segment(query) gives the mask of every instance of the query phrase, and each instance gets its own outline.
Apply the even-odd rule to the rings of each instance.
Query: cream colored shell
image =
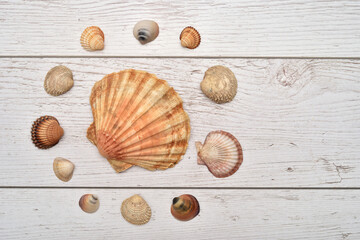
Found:
[[[61,181],[67,182],[72,178],[75,166],[72,162],[66,159],[61,157],[58,157],[54,159],[53,166],[53,170],[58,179],[63,180]]]
[[[234,75],[232,71],[228,68],[223,66],[218,65],[210,68],[206,71],[203,80],[200,85],[201,89],[205,95],[213,101],[217,103],[224,103],[232,101],[236,94],[238,85],[237,80]]]
[[[80,42],[83,48],[90,51],[101,50],[104,48],[104,34],[100,28],[96,26],[90,26],[92,27],[87,27],[83,32],[80,39]]]
[[[53,67],[47,74],[45,78],[44,84],[44,88],[47,93],[54,96],[62,95],[68,91],[72,88],[74,84],[72,71],[68,68],[64,66],[60,65],[59,66]]]
[[[133,34],[136,39],[142,44],[145,44],[150,42],[156,39],[159,34],[159,27],[157,23],[151,20],[142,20],[144,21],[140,21],[134,26],[133,30]]]
[[[98,196],[94,194],[85,194],[80,198],[79,203],[80,208],[85,212],[89,213],[93,213],[97,211],[99,207],[100,203]]]
[[[121,208],[121,213],[125,220],[132,224],[138,225],[142,225],[148,223],[151,218],[151,209],[147,203],[141,196],[137,195],[133,195],[133,196],[123,201]]]

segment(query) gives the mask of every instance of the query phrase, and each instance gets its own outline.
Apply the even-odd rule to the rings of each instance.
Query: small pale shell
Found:
[[[57,157],[56,159],[55,157],[53,164],[53,168],[54,172],[58,179],[59,179],[62,181],[67,182],[72,178],[75,166],[72,162],[66,159],[61,157]]]
[[[80,42],[83,48],[90,51],[97,50],[102,50],[104,47],[104,34],[100,28],[96,26],[90,26],[92,27],[87,27],[83,32],[80,39]]]
[[[45,78],[44,84],[44,88],[47,93],[54,96],[62,95],[68,91],[72,88],[74,83],[73,79],[73,75],[71,70],[65,66],[59,65],[60,66],[53,67],[47,74]]]
[[[218,65],[210,68],[206,71],[203,80],[200,85],[201,89],[205,95],[213,101],[217,103],[223,103],[230,102],[235,96],[237,92],[237,86],[238,88],[237,80],[234,75],[232,71],[228,68],[223,66]]]
[[[217,131],[210,132],[207,136],[203,145],[199,142],[195,142],[196,147],[198,155],[198,164],[207,166],[209,171],[216,177],[221,178],[227,177],[235,173],[239,168],[243,161],[243,157],[242,148],[240,144],[236,138],[231,134],[224,131],[219,130]]]
[[[148,223],[151,217],[151,210],[148,204],[147,203],[141,196],[137,195],[133,195],[133,196],[123,201],[121,208],[121,213],[125,220],[132,224],[138,225],[142,225]]]
[[[40,148],[41,149],[46,149],[51,147],[57,144],[61,138],[63,136],[64,132],[56,118],[51,116],[43,116],[39,118],[33,123],[31,132],[32,140],[36,147]]]
[[[171,207],[171,212],[174,217],[179,220],[184,221],[188,221],[192,219],[198,215],[200,210],[199,204],[196,198],[193,196],[189,194],[185,194],[180,196],[173,199],[173,203]]]
[[[190,49],[194,49],[198,47],[201,41],[201,37],[198,31],[194,28],[190,26],[185,28],[184,28],[180,35],[181,44],[182,46]]]
[[[133,34],[136,39],[142,44],[145,44],[150,42],[156,39],[159,33],[159,27],[157,23],[151,20],[142,20],[144,21],[140,21],[134,26],[133,30]]]
[[[100,204],[98,196],[93,194],[85,194],[80,198],[79,203],[80,208],[85,212],[89,213],[93,213],[97,211],[99,207]]]

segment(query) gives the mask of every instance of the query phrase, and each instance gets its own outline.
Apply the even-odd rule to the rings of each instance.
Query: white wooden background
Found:
[[[0,0],[0,201],[0,239],[99,239],[108,238],[137,239],[168,239],[184,237],[202,239],[360,239],[360,12],[360,1],[303,0],[263,1],[90,1],[6,1]],[[93,84],[106,74],[128,68],[146,70],[169,82],[180,94],[191,120],[192,131],[188,150],[182,161],[174,168],[163,171],[151,172],[135,167],[117,175],[86,137],[86,130],[92,119],[88,98]],[[205,167],[196,164],[195,141],[203,141],[209,131],[218,129],[229,131],[239,139],[244,149],[244,161],[238,172],[229,178],[215,179]],[[202,94],[199,85],[207,68],[218,64],[228,66],[235,74],[239,83],[238,93],[234,101],[221,105],[214,104]],[[46,114],[56,116],[65,130],[65,135],[56,147],[46,150],[35,149],[30,139],[31,124],[38,117]],[[120,208],[122,200],[136,193],[142,195],[153,209],[153,218],[144,226],[131,226],[121,217]],[[70,92],[58,97],[52,97],[43,90],[43,80],[48,70],[61,63],[73,70],[75,83]],[[189,192],[199,198],[201,214],[190,222],[180,222],[172,218],[169,208],[173,197]],[[98,52],[85,52],[79,44],[80,35],[85,26],[99,25],[105,33],[105,50]],[[159,23],[160,35],[155,41],[143,46],[133,38],[132,29],[136,21],[151,18]],[[66,183],[59,181],[52,172],[52,162],[55,157],[65,157],[74,162],[76,167],[73,179]],[[181,48],[178,37],[182,29],[189,25],[196,27],[202,35],[202,42],[196,50]],[[101,202],[100,210],[92,215],[82,212],[78,205],[78,200],[84,193],[97,193]]]

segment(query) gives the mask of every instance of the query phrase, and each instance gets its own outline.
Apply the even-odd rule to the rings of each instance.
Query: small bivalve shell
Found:
[[[183,221],[188,221],[192,219],[198,215],[200,210],[199,204],[196,198],[193,196],[189,194],[185,194],[174,198],[173,201],[171,208],[171,214],[177,219]]]
[[[54,172],[58,179],[59,179],[62,181],[67,182],[72,178],[75,166],[72,162],[66,159],[61,157],[57,157],[56,159],[55,157],[53,164],[53,168]]]
[[[159,34],[159,27],[157,23],[151,20],[142,20],[144,21],[140,21],[134,26],[133,30],[133,34],[136,39],[142,44],[145,44],[150,42],[156,39]]]
[[[201,37],[198,31],[194,28],[190,26],[185,28],[184,28],[180,35],[181,44],[182,46],[190,49],[194,49],[198,47],[201,41]]]
[[[133,196],[123,201],[121,208],[121,213],[125,220],[132,224],[138,225],[142,225],[148,223],[151,217],[151,209],[147,203],[141,196],[137,195],[133,195]]]
[[[104,34],[100,28],[96,26],[90,26],[92,27],[87,27],[83,32],[80,39],[80,42],[83,48],[90,51],[98,50],[102,50],[104,47]]]
[[[229,68],[222,66],[218,65],[210,68],[206,71],[203,80],[200,85],[201,89],[205,95],[213,101],[217,103],[223,103],[230,102],[235,96],[237,92],[237,86],[238,88],[237,80],[233,72]]]
[[[41,149],[46,149],[51,147],[57,144],[62,136],[63,136],[64,132],[56,118],[51,116],[43,116],[39,118],[33,123],[31,132],[32,140],[36,147],[37,147]]]
[[[59,66],[53,67],[47,74],[45,78],[44,84],[44,88],[47,93],[54,96],[58,96],[63,94],[70,90],[73,86],[74,84],[72,71],[68,68],[64,66],[60,65]]]
[[[93,213],[97,211],[99,207],[100,204],[98,196],[94,194],[86,194],[82,196],[79,201],[79,205],[82,210],[87,213]]]
[[[209,132],[203,145],[201,142],[195,142],[196,147],[198,156],[198,164],[207,166],[209,171],[217,178],[222,178],[227,177],[235,173],[239,168],[243,161],[243,157],[242,148],[240,144],[236,138],[231,134],[221,130]]]

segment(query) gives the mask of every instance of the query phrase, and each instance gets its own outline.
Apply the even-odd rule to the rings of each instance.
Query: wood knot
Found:
[[[276,76],[277,81],[283,86],[286,87],[290,87],[301,78],[301,75],[297,66],[293,64],[288,64],[287,62],[283,64],[282,64],[280,68],[278,70]]]

